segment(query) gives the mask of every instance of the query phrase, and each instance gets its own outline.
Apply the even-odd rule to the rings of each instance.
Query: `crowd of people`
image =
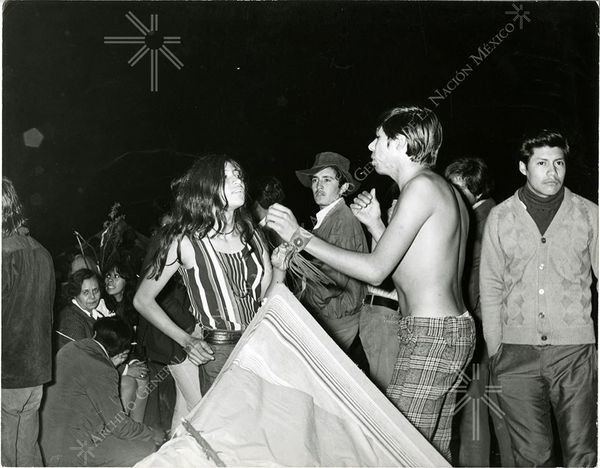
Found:
[[[329,335],[367,374],[373,383],[449,462],[462,466],[489,466],[492,439],[497,440],[502,466],[596,465],[597,355],[592,314],[591,283],[598,270],[598,207],[563,186],[570,147],[561,133],[544,129],[522,139],[518,168],[526,181],[511,197],[497,206],[491,196],[494,185],[485,162],[479,158],[457,158],[440,174],[434,170],[442,140],[442,127],[433,111],[419,107],[398,107],[383,113],[370,146],[374,171],[389,178],[399,194],[389,206],[382,206],[374,189],[360,192],[348,159],[334,151],[318,153],[311,168],[295,171],[299,182],[312,191],[316,214],[312,228],[302,227],[285,203],[284,189],[274,176],[250,185],[239,162],[224,155],[202,155],[184,175],[172,183],[173,203],[149,245],[140,271],[119,256],[102,265],[82,254],[72,261],[68,280],[57,294],[52,257],[28,232],[22,206],[11,181],[3,177],[2,376],[2,464],[8,466],[132,466],[167,439],[164,429],[147,417],[150,377],[167,368],[177,390],[169,428],[173,430],[211,388],[236,344],[276,284],[286,284]],[[290,261],[300,255],[321,273],[321,280],[292,273]],[[54,314],[55,293],[64,298]]]

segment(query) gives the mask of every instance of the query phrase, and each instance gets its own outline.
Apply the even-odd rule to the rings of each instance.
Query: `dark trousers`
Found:
[[[491,369],[501,388],[499,400],[511,436],[515,466],[554,466],[555,462],[552,455],[553,439],[551,420],[551,410],[556,418],[563,457],[563,466],[595,466],[597,459],[596,399],[597,391],[597,353],[594,345],[542,346],[503,344],[491,360]]]
[[[501,390],[498,384],[492,380],[489,370],[489,360],[483,339],[478,336],[483,346],[479,346],[475,357],[465,372],[463,383],[459,388],[457,398],[456,418],[458,423],[458,466],[465,467],[479,467],[490,466],[492,425],[499,449],[501,466],[510,467],[515,465],[507,426],[504,420],[504,414],[499,405],[497,393]]]
[[[38,442],[39,424],[39,410],[44,388],[40,385],[36,387],[3,389],[1,393],[2,399],[1,408],[2,412],[1,425],[2,443],[1,460],[3,466],[42,466],[42,458]]]

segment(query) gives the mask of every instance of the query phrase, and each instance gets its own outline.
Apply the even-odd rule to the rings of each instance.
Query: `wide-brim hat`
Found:
[[[354,178],[350,172],[350,161],[340,154],[333,152],[322,152],[315,155],[315,160],[312,167],[308,169],[295,171],[297,176],[302,185],[310,188],[312,185],[312,177],[321,170],[328,167],[334,167],[342,174],[349,184],[349,188],[346,194],[350,194],[358,190],[360,184]]]

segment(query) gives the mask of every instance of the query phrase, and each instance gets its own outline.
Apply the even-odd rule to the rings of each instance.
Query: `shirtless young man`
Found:
[[[381,221],[379,204],[373,192],[360,194],[351,207],[358,219],[366,225],[377,244],[372,253],[351,252],[328,244],[300,228],[292,212],[284,206],[274,204],[269,210],[266,223],[283,238],[340,271],[365,282],[377,285],[391,273],[398,293],[400,309],[409,315],[401,320],[399,328],[400,348],[391,383],[387,389],[388,397],[425,437],[449,460],[452,416],[455,406],[455,394],[462,370],[471,358],[475,339],[474,321],[464,307],[461,285],[468,229],[468,211],[458,191],[432,171],[442,139],[442,129],[436,115],[428,109],[416,107],[401,107],[385,112],[377,129],[376,138],[369,144],[376,173],[390,176],[402,190],[387,229]]]

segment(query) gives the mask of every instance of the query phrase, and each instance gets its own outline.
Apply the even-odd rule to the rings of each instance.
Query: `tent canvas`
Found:
[[[251,323],[211,388],[189,415],[187,419],[216,452],[226,466],[449,466],[447,462],[370,381],[321,328],[314,319],[285,287],[279,286]],[[137,467],[166,466],[215,466],[192,436],[180,425],[171,440],[158,451],[140,462]]]

